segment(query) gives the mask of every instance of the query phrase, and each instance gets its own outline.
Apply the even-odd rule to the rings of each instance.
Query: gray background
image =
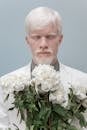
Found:
[[[64,39],[59,53],[60,61],[65,64],[85,72],[87,72],[87,0],[0,0],[0,76],[19,68],[27,64],[31,58],[31,56],[27,45],[25,41],[24,22],[25,17],[30,10],[35,7],[40,6],[47,6],[55,9],[59,11],[62,17],[63,21],[63,27]]]

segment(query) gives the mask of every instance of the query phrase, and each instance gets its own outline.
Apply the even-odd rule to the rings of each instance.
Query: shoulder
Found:
[[[0,77],[0,81],[5,78],[7,77],[11,77],[18,76],[22,74],[27,74],[30,70],[30,64],[27,65],[22,67],[15,70],[4,75]]]
[[[87,85],[87,73],[83,72],[79,70],[66,65],[60,63],[60,70],[62,74],[63,76],[63,74],[71,80],[71,82],[77,82],[81,84],[82,85]]]
[[[0,87],[1,87],[6,90],[6,88],[13,86],[19,86],[17,85],[21,84],[19,85],[26,84],[24,83],[30,79],[30,62],[29,64],[18,69],[7,74],[5,74],[5,75],[0,77]]]
[[[64,71],[69,74],[72,75],[79,77],[81,76],[84,77],[82,76],[87,76],[87,73],[81,71],[77,69],[71,67],[63,64],[61,62],[60,64],[60,71]]]

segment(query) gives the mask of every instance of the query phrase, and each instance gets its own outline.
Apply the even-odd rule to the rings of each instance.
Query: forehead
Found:
[[[36,34],[43,35],[50,34],[57,33],[57,29],[56,25],[50,24],[47,25],[43,27],[39,28],[38,28],[34,30],[31,31],[30,34]]]

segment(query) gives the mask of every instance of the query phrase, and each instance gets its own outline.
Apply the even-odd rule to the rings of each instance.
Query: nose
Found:
[[[44,37],[42,37],[40,41],[40,49],[47,49],[48,47],[47,39]]]

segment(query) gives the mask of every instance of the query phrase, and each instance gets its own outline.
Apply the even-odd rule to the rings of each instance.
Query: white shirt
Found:
[[[20,130],[25,130],[25,124],[24,122],[20,123],[20,117],[21,116],[17,117],[17,111],[16,109],[13,111],[8,112],[7,109],[11,104],[13,99],[12,98],[11,96],[9,100],[7,103],[7,104],[4,105],[3,96],[4,98],[2,90],[3,87],[6,87],[2,85],[2,80],[4,83],[4,78],[6,77],[10,78],[9,79],[13,77],[14,78],[15,76],[20,77],[21,74],[22,78],[26,76],[30,76],[29,77],[31,76],[31,71],[30,73],[31,67],[30,65],[32,64],[30,64],[28,65],[23,67],[15,71],[5,75],[6,76],[2,76],[0,79],[0,127],[4,129],[0,129],[2,130],[6,130],[6,127],[9,127],[9,123],[12,130],[15,130],[15,127],[13,125],[14,122],[18,127],[19,125]],[[78,81],[79,85],[83,86],[87,86],[87,74],[77,70],[69,67],[60,63],[60,68],[61,80],[64,81],[63,84],[65,86],[72,84],[76,84]],[[77,125],[75,126],[78,126],[79,130],[87,130],[87,128],[80,128],[78,124],[78,122],[73,123]],[[87,113],[85,113],[85,117],[87,118]],[[6,107],[6,111],[5,109]]]

